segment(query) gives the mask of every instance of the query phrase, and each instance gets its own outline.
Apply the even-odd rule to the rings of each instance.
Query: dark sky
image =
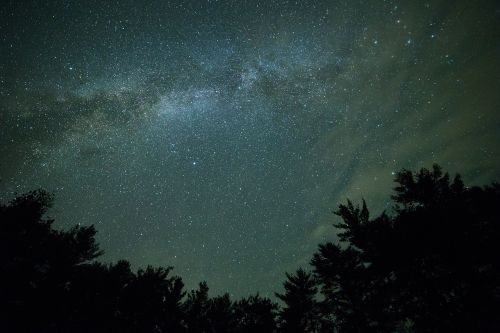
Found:
[[[403,168],[416,169],[438,163],[451,172],[461,172],[468,184],[483,184],[500,179],[500,6],[497,1],[209,1],[8,1],[0,7],[0,198],[5,200],[17,193],[40,187],[56,192],[56,204],[51,213],[59,227],[95,224],[106,262],[126,258],[136,267],[148,265],[173,265],[190,288],[205,279],[215,293],[228,291],[237,297],[260,291],[264,296],[280,290],[286,272],[307,264],[318,243],[335,239],[332,210],[348,197],[359,201],[363,196],[374,213],[387,208],[394,172]]]

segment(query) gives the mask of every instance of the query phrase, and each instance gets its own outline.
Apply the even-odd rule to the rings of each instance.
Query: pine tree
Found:
[[[311,274],[302,269],[298,269],[294,275],[286,273],[287,279],[283,284],[285,291],[284,295],[276,293],[277,297],[284,302],[285,306],[280,313],[280,331],[293,333],[306,332],[318,332],[319,328],[320,316],[318,304],[315,299],[317,292],[316,282]]]

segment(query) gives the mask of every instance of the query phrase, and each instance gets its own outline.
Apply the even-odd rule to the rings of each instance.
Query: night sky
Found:
[[[172,265],[190,289],[205,279],[215,295],[226,291],[237,297],[259,292],[267,297],[280,290],[286,274],[308,263],[318,243],[335,239],[333,208],[349,197],[356,201],[364,197],[373,214],[389,208],[394,172],[441,164],[445,170],[462,173],[467,184],[485,184],[500,178],[500,6],[497,1],[211,1],[9,1],[0,7],[0,199],[7,200],[19,193],[41,187],[54,192],[57,200],[50,213],[59,228],[67,228],[77,223],[97,226],[99,244],[105,250],[104,261],[129,260],[135,267]]]

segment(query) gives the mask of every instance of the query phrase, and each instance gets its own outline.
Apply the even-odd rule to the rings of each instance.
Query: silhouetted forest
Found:
[[[197,290],[186,292],[181,278],[172,274],[172,267],[149,267],[133,272],[127,260],[105,265],[96,260],[102,253],[95,239],[96,231],[93,226],[76,226],[66,231],[56,230],[45,214],[53,203],[53,196],[45,191],[37,190],[20,196],[0,207],[1,315],[0,332],[311,332],[500,332],[500,186],[465,187],[458,174],[453,180],[436,165],[432,170],[423,169],[416,173],[404,169],[395,176],[394,209],[371,219],[365,201],[359,207],[348,202],[339,206],[336,212],[342,222],[334,225],[339,231],[340,242],[321,244],[312,257],[310,270],[300,269],[286,276],[283,294],[276,294],[282,305],[257,295],[234,301],[227,295],[209,297],[207,283],[201,282]]]

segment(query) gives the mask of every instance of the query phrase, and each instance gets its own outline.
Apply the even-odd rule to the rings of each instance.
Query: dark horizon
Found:
[[[76,225],[65,231],[54,229],[54,221],[47,216],[54,203],[54,195],[42,189],[19,195],[8,203],[0,203],[0,284],[1,304],[0,327],[10,332],[106,332],[251,333],[259,333],[424,332],[497,332],[500,328],[500,210],[500,183],[478,187],[465,185],[460,175],[450,175],[435,163],[431,169],[401,170],[395,174],[395,186],[391,197],[393,212],[372,216],[365,202],[354,204],[349,200],[334,211],[341,221],[334,224],[339,240],[319,244],[306,269],[299,267],[293,272],[286,272],[282,292],[274,292],[279,303],[256,292],[248,297],[235,298],[228,293],[213,296],[206,281],[201,281],[196,289],[185,288],[182,276],[172,273],[173,267],[146,267],[134,271],[127,259],[108,264],[99,262],[103,252],[96,241],[96,227]]]
[[[390,197],[393,177],[403,168],[418,170],[437,162],[452,174],[459,172],[467,185],[483,185],[500,179],[500,26],[500,8],[497,1],[433,1],[427,2],[409,1],[250,1],[246,3],[230,1],[47,1],[7,1],[0,9],[0,179],[0,202],[5,202],[19,194],[41,187],[56,194],[55,208],[50,211],[57,228],[95,225],[98,243],[105,252],[103,262],[126,259],[135,267],[172,265],[190,290],[205,279],[215,295],[229,292],[236,298],[260,292],[263,296],[274,297],[274,292],[282,292],[285,273],[307,266],[319,243],[339,240],[332,225],[340,220],[330,212],[347,198],[359,203],[363,197],[374,215],[392,207]]]

